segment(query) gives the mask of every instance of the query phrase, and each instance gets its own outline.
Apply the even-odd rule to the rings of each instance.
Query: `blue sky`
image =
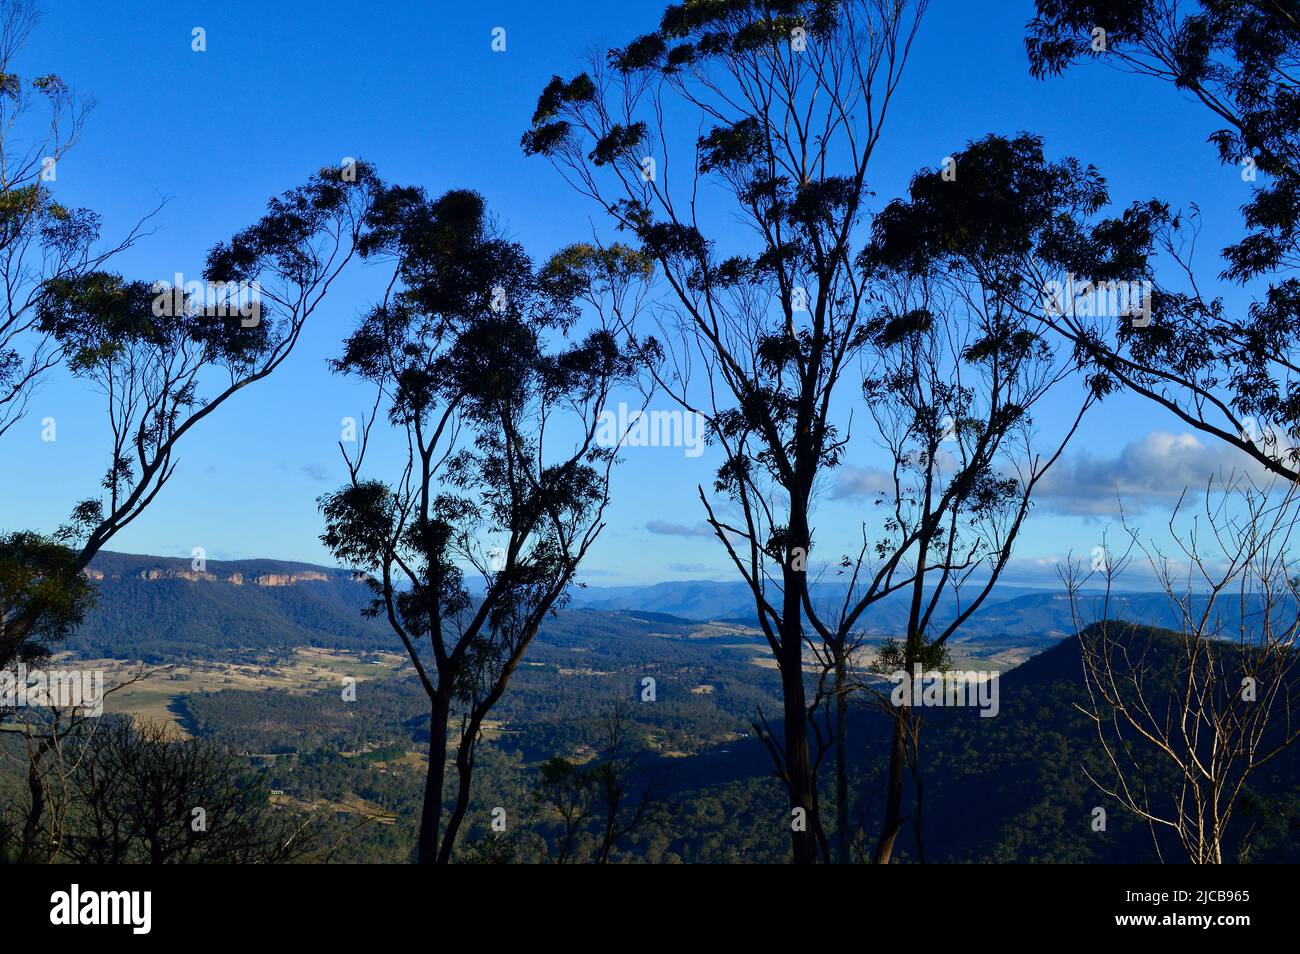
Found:
[[[653,27],[664,5],[656,0],[381,4],[190,2],[107,4],[74,0],[50,6],[19,64],[26,75],[54,72],[97,101],[81,143],[59,163],[55,194],[64,203],[90,206],[103,214],[107,236],[118,235],[164,198],[154,234],[114,262],[127,275],[150,280],[200,272],[207,248],[255,219],[268,198],[349,155],[366,159],[389,181],[482,191],[506,229],[538,259],[603,227],[594,209],[570,191],[546,162],[522,157],[518,144],[542,87],[553,73],[572,74],[584,54],[618,44]],[[1052,156],[1072,154],[1101,168],[1117,204],[1155,196],[1182,207],[1197,202],[1205,221],[1200,247],[1211,252],[1233,239],[1248,188],[1204,140],[1214,128],[1206,111],[1169,87],[1094,66],[1042,84],[1029,76],[1021,37],[1033,4],[1019,0],[933,0],[888,122],[872,175],[878,206],[901,193],[911,175],[987,132],[1042,134]],[[386,275],[358,264],[338,285],[285,368],[231,402],[183,441],[178,474],[146,514],[111,542],[114,550],[181,556],[202,545],[212,559],[266,557],[326,562],[315,499],[346,476],[336,449],[340,419],[368,408],[366,391],[328,374],[325,364]],[[1068,550],[1089,552],[1112,517],[1116,481],[1160,523],[1170,498],[1233,458],[1184,434],[1185,428],[1150,405],[1119,397],[1091,417],[1023,536],[1017,574],[1048,582],[1050,566]],[[696,532],[703,517],[694,487],[712,482],[713,454],[688,459],[680,449],[630,449],[616,477],[610,521],[583,577],[593,585],[730,577],[716,542]],[[0,475],[0,527],[52,530],[96,485],[107,460],[96,396],[83,384],[55,374],[33,401],[28,418],[5,437],[6,465]],[[852,498],[821,502],[820,524],[854,528],[868,508]],[[40,419],[57,418],[58,442],[41,442]],[[207,52],[191,51],[191,29],[206,30]],[[506,53],[491,50],[492,29],[506,28]],[[1072,393],[1044,415],[1044,426],[1077,399]],[[862,451],[849,454],[848,465],[869,468],[873,461]],[[1202,268],[1212,275],[1219,267],[1207,254]]]

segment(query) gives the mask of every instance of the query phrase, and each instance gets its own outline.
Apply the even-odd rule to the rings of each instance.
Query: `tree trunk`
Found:
[[[39,763],[44,753],[43,747],[39,753],[34,755],[29,762],[28,785],[30,804],[25,818],[20,859],[24,863],[35,863],[37,859],[37,842],[40,831],[40,824],[45,807],[44,785],[40,774]]]
[[[457,795],[438,856],[438,864],[449,864],[457,836],[468,808],[471,788],[473,765],[472,746],[479,730],[479,724],[477,720],[470,725],[457,750],[456,763],[458,775]]]
[[[850,817],[846,735],[847,731],[847,664],[841,646],[837,652],[835,676],[836,718],[836,838],[837,862],[842,865],[850,864]]]
[[[429,762],[423,800],[417,854],[417,861],[421,864],[433,864],[438,862],[439,836],[442,810],[445,767],[447,752],[447,732],[450,703],[449,695],[440,692],[432,700],[430,723]]]
[[[923,827],[924,811],[924,782],[918,766],[915,776],[915,784],[916,792],[915,801],[916,807],[913,827],[917,846],[919,864],[926,864]]]
[[[783,699],[785,768],[788,781],[793,862],[801,864],[815,863],[817,854],[816,831],[819,823],[815,816],[817,810],[809,754],[805,693],[802,666],[802,620],[801,587],[803,574],[787,567],[781,630],[781,671]],[[801,808],[802,823],[796,826],[797,812]]]
[[[883,827],[876,851],[875,860],[877,864],[889,864],[895,841],[902,824],[903,778],[905,758],[905,743],[903,725],[903,720],[906,716],[906,709],[901,707],[894,720],[889,769],[889,775]]]

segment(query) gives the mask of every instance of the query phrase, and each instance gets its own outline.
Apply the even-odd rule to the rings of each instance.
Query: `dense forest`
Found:
[[[780,861],[786,851],[784,819],[765,754],[748,723],[754,710],[775,706],[776,679],[770,671],[746,664],[731,651],[687,647],[678,659],[666,659],[655,643],[665,637],[606,630],[600,618],[542,642],[538,665],[522,674],[483,757],[462,860],[539,860],[555,853],[557,835],[552,811],[541,795],[547,760],[562,758],[580,765],[600,762],[603,727],[612,711],[622,711],[628,734],[641,741],[628,798],[647,797],[646,819],[619,842],[612,860],[621,862],[720,863]],[[1001,676],[1001,711],[996,719],[982,719],[975,710],[953,709],[926,719],[925,820],[899,847],[902,861],[958,862],[1136,863],[1156,861],[1156,845],[1148,828],[1116,802],[1100,795],[1084,771],[1105,772],[1095,749],[1095,731],[1079,707],[1085,703],[1077,646],[1065,641]],[[307,695],[229,690],[180,696],[176,715],[192,734],[243,754],[263,791],[283,793],[286,805],[330,804],[343,807],[359,796],[371,812],[340,811],[324,820],[318,849],[338,861],[408,861],[418,819],[422,778],[416,757],[428,743],[419,690],[408,673],[366,685],[364,706],[349,706],[334,692]],[[1274,862],[1300,859],[1300,794],[1294,753],[1289,752],[1248,788],[1231,850],[1235,861]],[[854,785],[866,793],[883,790],[880,753],[888,747],[888,720],[863,708],[853,713],[854,735],[864,741],[852,767]],[[559,678],[557,669],[582,659],[607,677]],[[654,703],[640,701],[638,675],[658,672],[660,693]],[[492,832],[492,809],[504,808],[509,836]],[[1097,806],[1109,813],[1105,832],[1092,828]],[[1177,652],[1173,634],[1160,633],[1162,652]],[[688,691],[695,683],[715,686],[708,695]],[[584,641],[608,647],[594,659]],[[866,852],[871,831],[861,831],[859,848]],[[859,823],[869,825],[869,801]],[[642,652],[656,661],[648,670]]]

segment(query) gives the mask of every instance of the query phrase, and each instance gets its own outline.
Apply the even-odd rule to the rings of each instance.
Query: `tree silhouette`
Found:
[[[54,73],[23,78],[15,66],[39,18],[33,0],[0,1],[0,297],[0,436],[23,417],[35,384],[62,359],[57,342],[37,324],[38,307],[50,281],[72,278],[102,268],[111,258],[132,245],[139,236],[143,221],[113,246],[99,247],[100,219],[91,209],[65,207],[54,198],[48,182],[57,181],[58,164],[79,139],[92,104]]]
[[[598,422],[613,387],[633,373],[633,358],[618,341],[646,269],[639,256],[620,248],[572,247],[537,271],[521,247],[497,234],[477,193],[455,190],[431,201],[418,189],[392,188],[373,210],[363,253],[395,263],[389,291],[348,339],[334,370],[368,381],[376,387],[376,409],[365,421],[354,454],[342,445],[351,483],[320,500],[327,527],[321,539],[340,560],[370,573],[376,600],[370,612],[385,616],[411,658],[430,703],[430,747],[417,853],[420,863],[449,863],[467,810],[480,731],[547,614],[562,605],[580,563],[601,530],[615,448],[597,445]],[[380,410],[405,440],[405,458],[388,481],[363,476],[363,466]],[[565,348],[552,348],[549,338],[575,328],[584,298],[597,310],[595,328]],[[449,813],[443,805],[447,758],[453,757],[458,781]],[[483,580],[480,592],[465,579],[465,568]]]
[[[167,725],[136,722],[129,718],[111,718],[108,723],[67,742],[65,756],[70,787],[75,796],[60,848],[62,857],[83,864],[147,863],[152,864],[268,864],[303,860],[318,848],[318,818],[298,819],[272,807],[263,781],[249,769],[244,756],[210,740],[186,738]]]
[[[755,613],[781,674],[784,722],[780,738],[758,724],[787,794],[794,861],[807,863],[830,853],[818,802],[816,776],[827,739],[819,734],[814,752],[809,740],[821,699],[808,700],[804,672],[807,568],[814,535],[809,515],[817,479],[840,463],[846,439],[832,395],[865,344],[869,293],[853,265],[854,240],[868,190],[868,168],[926,3],[800,1],[670,5],[657,31],[635,40],[569,81],[556,76],[542,93],[523,149],[549,157],[576,189],[597,201],[619,227],[632,233],[663,272],[678,323],[663,336],[670,358],[656,378],[686,409],[706,416],[711,437],[725,456],[714,489],[733,503],[735,519],[719,513],[700,488],[711,526],[753,594]],[[728,246],[737,215],[753,243],[747,252],[723,257],[708,238],[700,188],[709,176],[728,193]],[[682,179],[671,178],[673,146],[694,149]],[[689,386],[690,352],[711,379],[700,391]],[[704,133],[684,142],[672,123],[682,110],[685,124]]]
[[[1032,408],[1067,370],[1019,309],[1037,305],[1037,290],[998,286],[999,275],[948,273],[934,247],[907,259],[908,226],[866,223],[870,162],[926,4],[771,2],[669,6],[658,31],[633,42],[569,81],[556,77],[542,93],[524,151],[548,155],[576,189],[595,198],[663,269],[680,321],[662,336],[672,359],[656,378],[683,406],[703,412],[724,458],[713,489],[730,500],[728,514],[700,489],[710,524],[754,596],[756,613],[781,672],[785,724],[778,734],[762,715],[756,727],[789,794],[795,861],[831,860],[831,844],[818,802],[817,774],[831,751],[836,759],[835,859],[849,861],[851,811],[847,769],[847,696],[863,684],[853,672],[871,607],[892,595],[912,595],[909,660],[932,638],[941,646],[983,601],[1005,566],[1029,505],[1029,493],[1073,433],[1071,426],[1041,454],[1032,448]],[[878,526],[864,519],[862,548],[810,569],[816,488],[846,460],[854,421],[841,380],[859,367],[869,414],[867,442],[883,447],[890,458],[875,499]],[[729,215],[739,215],[753,241],[747,253],[723,257],[705,233],[717,212],[700,199],[706,178],[725,187]],[[685,109],[705,123],[685,179],[660,175],[679,140],[672,121]],[[901,745],[896,737],[892,758],[894,788],[877,857],[886,861],[901,817]],[[935,612],[939,593],[966,585],[976,591],[952,619]],[[1026,221],[1011,221],[1004,233],[1032,249],[1042,243]],[[834,600],[814,597],[809,575],[844,587]],[[693,354],[711,378],[706,387],[693,390],[688,371]],[[734,231],[726,227],[727,250],[737,246]]]
[[[373,171],[362,163],[353,177],[331,167],[318,172],[308,183],[270,201],[267,213],[256,223],[210,251],[204,277],[215,295],[200,302],[181,289],[159,289],[158,285],[97,271],[49,279],[38,303],[38,328],[56,341],[72,373],[96,385],[101,394],[111,446],[102,495],[77,503],[59,538],[74,548],[76,571],[82,571],[114,535],[144,512],[175,473],[177,446],[187,432],[245,388],[272,374],[290,355],[306,323],[357,248],[376,182]],[[0,666],[10,661],[28,636],[45,628],[35,605],[10,617],[0,638]],[[235,303],[236,290],[249,289],[248,299]]]
[[[1076,63],[1095,60],[1131,73],[1165,82],[1199,100],[1219,126],[1209,137],[1224,164],[1238,167],[1253,191],[1242,209],[1246,235],[1224,249],[1221,279],[1245,285],[1259,280],[1267,286],[1242,314],[1202,291],[1206,278],[1192,261],[1197,219],[1160,212],[1158,244],[1190,291],[1162,291],[1149,326],[1114,336],[1097,327],[1063,327],[1107,388],[1121,386],[1152,399],[1192,427],[1238,448],[1268,471],[1291,480],[1300,479],[1300,382],[1297,377],[1300,343],[1300,282],[1293,274],[1300,261],[1300,95],[1295,73],[1300,60],[1300,16],[1294,3],[1277,0],[1207,0],[1182,4],[1169,0],[1037,0],[1037,17],[1029,23],[1026,43],[1034,76],[1058,75]]]

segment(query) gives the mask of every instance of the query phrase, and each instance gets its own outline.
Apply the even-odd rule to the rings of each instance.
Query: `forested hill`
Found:
[[[191,559],[101,552],[91,564],[89,572],[97,587],[98,600],[77,632],[58,647],[96,657],[141,658],[151,662],[174,661],[180,657],[244,648],[267,649],[313,646],[349,649],[392,647],[393,638],[386,624],[361,615],[371,598],[367,586],[349,571],[279,560],[207,561],[199,569]]]
[[[1003,676],[999,717],[983,719],[963,709],[948,724],[936,719],[935,754],[929,764],[932,781],[926,792],[934,822],[931,833],[936,847],[951,859],[1002,862],[1157,862],[1150,829],[1101,793],[1083,772],[1085,764],[1097,779],[1114,783],[1102,758],[1095,725],[1079,708],[1087,705],[1078,640],[1067,640]],[[1255,776],[1246,796],[1238,801],[1225,861],[1235,861],[1246,851],[1251,861],[1300,861],[1300,750],[1293,746]],[[1112,638],[1135,640],[1138,647],[1150,646],[1149,702],[1160,712],[1168,690],[1153,673],[1169,672],[1182,650],[1171,634],[1138,626],[1123,637],[1112,628]],[[1149,769],[1145,781],[1152,793],[1173,793],[1179,789],[1167,760],[1134,743]],[[1165,858],[1175,860],[1182,856],[1166,831],[1161,839]],[[1099,806],[1107,810],[1106,831],[1093,831],[1093,810]],[[1167,818],[1173,810],[1170,795],[1156,805]]]
[[[921,828],[927,862],[1154,863],[1158,861],[1149,827],[1102,793],[1085,772],[1085,767],[1099,780],[1109,779],[1093,724],[1078,707],[1087,702],[1077,641],[1068,639],[1001,676],[1000,713],[983,719],[972,709],[930,709],[925,716],[921,755],[926,804]],[[664,768],[677,783],[673,811],[683,830],[702,833],[703,842],[661,836],[651,853],[697,861],[781,860],[788,849],[767,755],[759,741],[750,738]],[[1300,750],[1294,746],[1260,771],[1239,803],[1230,832],[1228,861],[1240,860],[1243,849],[1254,862],[1300,862]],[[883,791],[883,771],[888,759],[888,726],[882,716],[857,708],[848,733],[854,741],[854,791],[868,796]],[[1151,756],[1146,781],[1154,793],[1178,791],[1166,762]],[[899,841],[898,860],[918,861],[921,853],[915,829],[909,826]],[[1172,654],[1177,648],[1167,634],[1156,633],[1155,652]],[[1166,860],[1177,860],[1181,854],[1166,833],[1161,839]],[[1095,808],[1107,809],[1106,831],[1093,830]]]

